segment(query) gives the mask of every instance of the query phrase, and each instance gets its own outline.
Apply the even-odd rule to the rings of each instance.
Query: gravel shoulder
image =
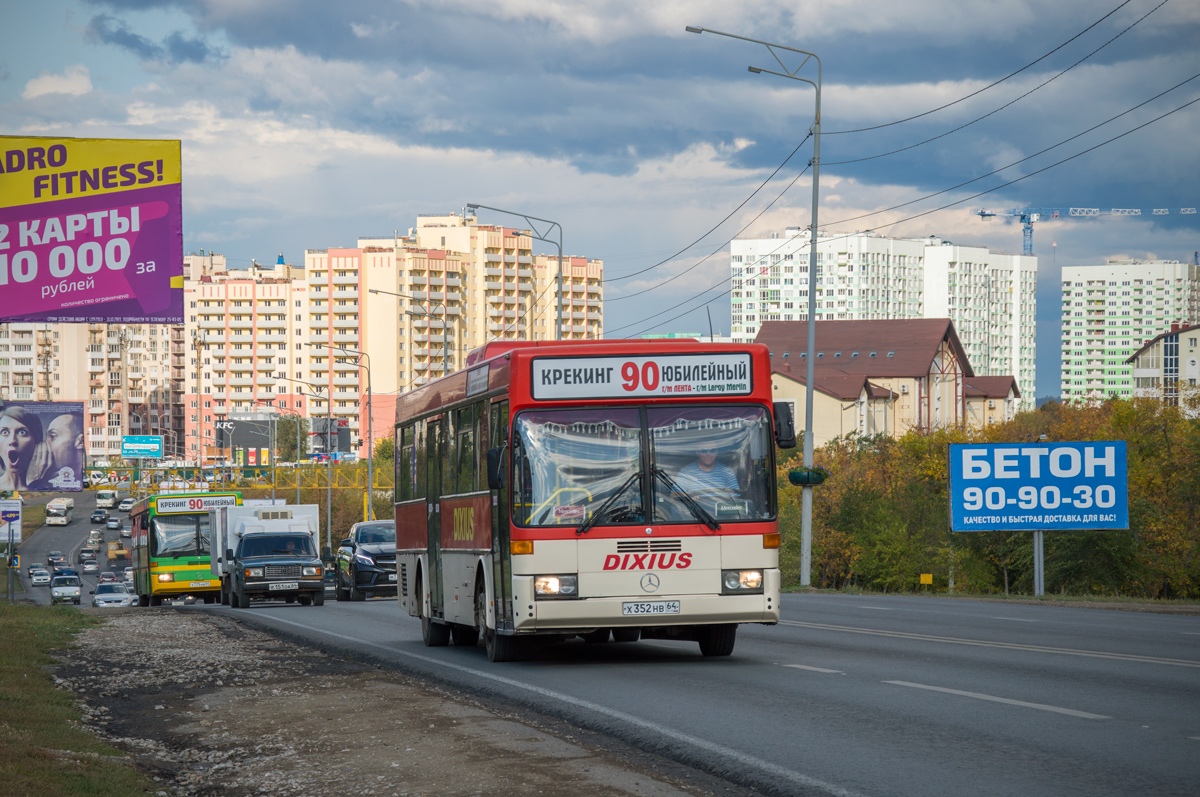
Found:
[[[129,762],[145,770],[162,786],[159,795],[417,795],[538,794],[675,796],[746,793],[744,789],[662,760],[549,723],[511,715],[399,673],[340,658],[282,640],[223,616],[167,609],[91,610],[107,622],[78,636],[78,647],[60,653],[54,675],[57,685],[78,695],[87,728],[127,753]]]

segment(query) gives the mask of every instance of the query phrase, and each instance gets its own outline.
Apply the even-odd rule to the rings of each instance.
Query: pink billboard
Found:
[[[171,140],[69,139],[0,136],[0,297],[0,322],[31,322],[183,323],[183,276],[180,141]]]

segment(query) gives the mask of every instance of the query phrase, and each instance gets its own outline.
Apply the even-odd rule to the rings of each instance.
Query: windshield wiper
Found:
[[[664,483],[672,493],[676,494],[679,498],[697,519],[701,521],[711,530],[720,530],[720,525],[710,513],[686,491],[681,488],[658,466],[652,468],[652,473]]]
[[[585,534],[595,525],[622,494],[634,483],[641,478],[641,472],[639,471],[632,474],[621,487],[617,490],[588,518],[577,528],[575,534],[580,535]]]

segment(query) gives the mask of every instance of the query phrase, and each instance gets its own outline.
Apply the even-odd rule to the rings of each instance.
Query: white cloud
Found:
[[[39,76],[27,82],[21,96],[26,100],[49,94],[65,94],[73,96],[81,96],[93,90],[90,73],[87,66],[77,65],[66,68],[63,74],[55,74],[43,71]]]

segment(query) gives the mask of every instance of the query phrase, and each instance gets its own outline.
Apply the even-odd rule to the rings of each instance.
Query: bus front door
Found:
[[[428,420],[426,437],[427,453],[427,495],[428,581],[427,585],[430,593],[430,617],[441,617],[444,612],[441,553],[441,535],[440,494],[442,479],[441,471],[446,450],[443,420]]]

